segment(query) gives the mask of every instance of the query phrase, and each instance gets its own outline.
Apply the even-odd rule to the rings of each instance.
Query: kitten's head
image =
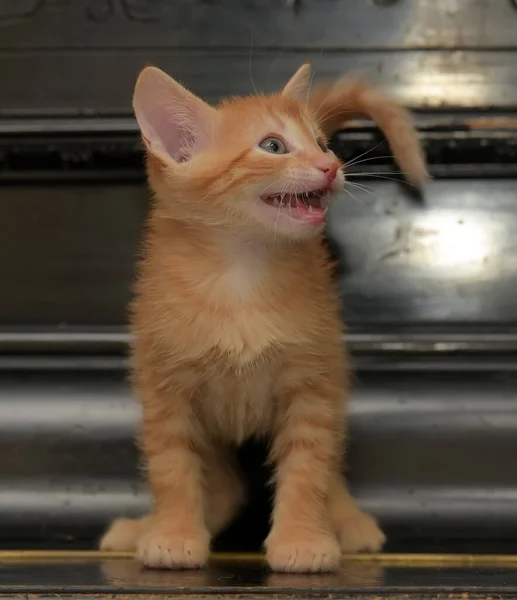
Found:
[[[137,82],[134,97],[134,109],[148,153],[148,168],[151,185],[163,210],[171,217],[187,222],[229,228],[245,235],[267,237],[307,238],[321,231],[330,196],[344,185],[340,161],[326,146],[326,141],[315,118],[309,111],[307,101],[311,77],[309,65],[303,65],[279,94],[230,99],[215,107],[208,105],[158,69],[151,67],[144,69]]]

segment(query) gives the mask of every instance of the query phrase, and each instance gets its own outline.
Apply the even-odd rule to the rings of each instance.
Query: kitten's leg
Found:
[[[347,488],[344,478],[341,474],[336,474],[331,483],[328,502],[331,521],[343,552],[347,553],[366,552],[376,552],[381,550],[386,539],[374,518],[370,515],[361,511],[352,497]]]
[[[139,374],[138,389],[143,408],[142,447],[146,458],[148,479],[154,502],[150,524],[137,541],[137,558],[145,566],[157,568],[198,568],[204,565],[208,557],[210,537],[204,521],[204,493],[202,479],[202,461],[199,451],[203,444],[203,432],[196,429],[196,422],[192,414],[192,398],[196,383],[196,375],[184,372],[167,376],[165,387],[161,378],[154,378],[154,374],[146,371]]]
[[[205,473],[204,477],[205,493],[205,524],[211,536],[215,536],[225,529],[235,517],[243,505],[246,499],[246,493],[245,486],[233,458],[226,452],[214,452],[204,460]],[[100,544],[101,551],[120,552],[135,552],[140,538],[151,525],[152,515],[148,515],[137,519],[120,518],[114,521],[102,538]]]
[[[279,412],[276,434],[272,450],[272,458],[276,464],[276,491],[271,531],[265,543],[268,562],[275,571],[309,572],[330,571],[337,568],[340,556],[340,549],[330,524],[327,501],[330,481],[337,463],[340,445],[336,425],[340,420],[340,409],[342,405],[342,387],[335,385],[320,375],[312,377],[310,365],[303,364],[294,369],[286,369],[278,396]]]
[[[227,451],[213,452],[205,461],[205,520],[206,526],[212,536],[216,536],[226,528],[236,516],[246,501],[246,489],[234,457]]]
[[[147,527],[150,525],[151,515],[147,515],[137,519],[123,518],[119,518],[113,521],[99,543],[99,547],[101,551],[110,552],[128,552],[135,553],[138,540]]]

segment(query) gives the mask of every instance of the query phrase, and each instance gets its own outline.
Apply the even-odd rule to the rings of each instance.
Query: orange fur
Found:
[[[321,127],[326,134],[330,136],[348,121],[363,117],[370,117],[383,132],[390,145],[394,156],[410,182],[419,187],[428,177],[426,162],[410,113],[397,103],[390,100],[374,87],[359,78],[346,78],[338,81],[317,86],[313,91],[310,98],[311,106]]]
[[[349,494],[341,471],[345,432],[345,404],[348,387],[347,358],[343,347],[338,298],[331,281],[329,260],[321,244],[322,224],[309,215],[293,218],[290,207],[280,206],[271,213],[269,190],[297,193],[329,184],[331,191],[339,189],[343,181],[336,156],[317,147],[325,137],[307,102],[308,66],[302,67],[280,94],[269,97],[237,98],[210,108],[156,69],[145,69],[135,91],[135,109],[148,150],[148,175],[156,199],[150,217],[132,312],[134,386],[143,407],[142,448],[147,461],[147,475],[154,499],[152,514],[139,521],[117,520],[100,543],[104,550],[135,550],[140,561],[150,567],[193,568],[206,563],[211,538],[231,521],[245,500],[245,492],[231,449],[253,435],[271,439],[271,460],[274,465],[276,492],[271,531],[264,545],[271,568],[281,571],[323,571],[336,569],[341,551],[378,551],[385,540],[373,518],[360,511]],[[276,157],[256,146],[269,135],[284,139],[291,152]],[[412,147],[419,146],[412,130]]]

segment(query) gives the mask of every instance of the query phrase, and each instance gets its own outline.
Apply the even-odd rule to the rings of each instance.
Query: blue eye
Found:
[[[286,154],[287,152],[285,145],[280,139],[273,137],[268,137],[263,140],[259,145],[260,148],[267,152],[274,154]]]

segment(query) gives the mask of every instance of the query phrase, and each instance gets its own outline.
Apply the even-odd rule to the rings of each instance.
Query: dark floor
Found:
[[[509,556],[387,555],[381,557],[351,558],[344,562],[339,573],[331,575],[270,574],[258,555],[215,556],[207,569],[195,572],[178,572],[142,570],[133,559],[110,557],[92,553],[30,554],[2,552],[0,556],[0,597],[27,595],[43,598],[88,596],[97,595],[101,597],[151,596],[226,596],[234,598],[273,597],[336,598],[426,598],[517,597],[517,556]]]

